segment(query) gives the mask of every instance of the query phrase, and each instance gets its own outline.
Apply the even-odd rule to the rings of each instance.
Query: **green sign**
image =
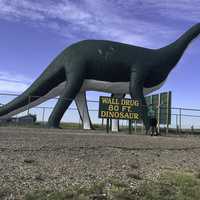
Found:
[[[115,98],[104,96],[100,96],[99,101],[99,118],[110,118],[114,119],[133,120],[140,120],[141,118],[140,113],[140,101],[138,100],[123,98],[124,99]]]
[[[171,122],[171,92],[164,92],[162,93],[149,96],[146,97],[147,107],[148,105],[149,109],[151,108],[155,111],[157,120],[158,120],[159,124],[170,124]]]

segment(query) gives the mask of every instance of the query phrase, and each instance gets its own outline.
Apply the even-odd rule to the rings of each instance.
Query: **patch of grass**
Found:
[[[138,192],[142,200],[158,200],[162,199],[163,200],[199,200],[200,196],[200,181],[196,176],[194,173],[184,172],[170,172],[168,171],[163,173],[155,183],[147,182],[143,183],[138,189]]]
[[[127,188],[128,186],[129,185],[124,182],[118,179],[111,177],[113,178],[109,178],[108,181],[108,183],[112,184],[110,185],[118,188]]]
[[[7,196],[8,193],[9,195],[9,189],[7,188],[2,187],[1,189],[0,187],[0,199],[5,199],[3,198]]]
[[[82,194],[78,194],[78,192],[72,190],[69,190],[65,191],[35,191],[31,193],[27,194],[26,194],[24,199],[27,200],[74,200],[89,200],[86,196]]]
[[[82,130],[81,125],[82,124],[76,123],[66,123],[62,122],[60,125],[61,128],[64,129],[72,128],[73,129],[80,129],[81,128]]]
[[[200,170],[196,173],[196,176],[199,180],[200,178]]]
[[[100,200],[98,199],[105,200],[200,200],[200,180],[195,173],[191,172],[176,172],[164,171],[156,181],[144,181],[136,188],[131,187],[129,184],[125,183],[118,179],[113,178],[109,178],[103,181],[100,181],[95,183],[89,187],[76,186],[69,188],[62,192],[44,191],[37,191],[30,193],[25,196],[25,200],[69,200],[67,199],[76,200],[89,200],[93,199]]]

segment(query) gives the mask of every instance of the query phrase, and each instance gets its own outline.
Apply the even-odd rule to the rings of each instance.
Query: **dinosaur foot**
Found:
[[[62,129],[59,125],[57,126],[58,125],[47,124],[47,126],[46,127],[50,129]]]

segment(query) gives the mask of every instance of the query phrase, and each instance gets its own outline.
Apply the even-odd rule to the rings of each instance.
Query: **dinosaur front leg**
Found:
[[[77,74],[76,74],[73,73],[65,75],[67,76],[66,79],[67,79],[65,87],[63,93],[60,97],[51,114],[48,121],[48,126],[52,128],[58,128],[61,120],[65,112],[70,105],[72,101],[73,101],[80,89],[83,82],[83,76],[77,73]]]
[[[131,72],[130,81],[130,89],[129,87],[131,98],[135,99],[139,99],[141,103],[141,107],[140,114],[142,118],[146,131],[148,131],[150,126],[149,123],[148,110],[147,106],[143,92],[143,76],[136,72],[136,71],[132,71],[134,72]]]
[[[83,124],[83,129],[88,129],[86,130],[93,129],[89,114],[88,109],[86,98],[86,94],[85,91],[83,92],[79,92],[76,97],[75,100],[76,105],[79,112],[79,114]]]

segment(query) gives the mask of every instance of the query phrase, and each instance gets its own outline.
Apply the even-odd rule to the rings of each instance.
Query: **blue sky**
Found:
[[[39,0],[0,0],[0,92],[6,92],[19,94],[33,82],[40,74],[58,53],[72,43],[85,39],[104,39],[117,41],[150,48],[160,48],[174,41],[184,32],[193,25],[200,22],[200,0],[194,0],[112,0],[47,0],[43,1]],[[167,91],[171,90],[173,99],[172,104],[176,107],[183,107],[200,108],[199,80],[200,74],[200,38],[190,45],[175,69],[171,73],[166,83],[158,92]],[[89,92],[89,99],[98,99],[98,93]]]

